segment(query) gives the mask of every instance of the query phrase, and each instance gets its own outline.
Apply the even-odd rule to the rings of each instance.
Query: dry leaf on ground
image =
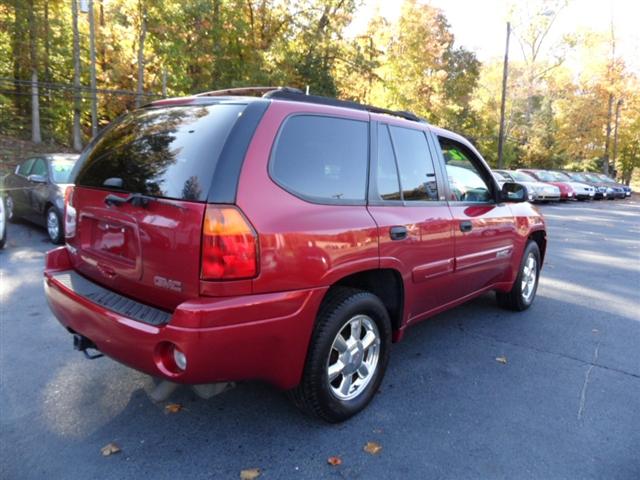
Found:
[[[340,457],[336,456],[332,456],[328,458],[327,463],[333,466],[337,466],[342,464],[342,461]]]
[[[382,450],[382,446],[379,444],[375,442],[367,442],[367,443],[364,447],[364,451],[372,455],[376,455],[377,454]]]
[[[504,356],[497,356],[495,360],[499,363],[503,364],[507,364],[507,358]]]
[[[121,448],[115,443],[111,442],[105,446],[101,449],[101,454],[104,456],[108,456],[121,452]]]
[[[250,469],[246,469],[241,471],[240,474],[240,479],[243,480],[253,480],[257,478],[261,475],[261,470],[258,468],[252,468]]]
[[[176,403],[170,403],[165,406],[165,413],[169,413],[174,414],[172,413],[177,413],[183,409],[183,405]]]

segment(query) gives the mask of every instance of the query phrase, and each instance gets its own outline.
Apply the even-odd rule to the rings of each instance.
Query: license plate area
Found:
[[[88,220],[91,224],[91,236],[89,248],[95,252],[107,256],[115,257],[119,261],[135,263],[137,252],[137,243],[135,233],[132,227],[121,222],[92,218]]]

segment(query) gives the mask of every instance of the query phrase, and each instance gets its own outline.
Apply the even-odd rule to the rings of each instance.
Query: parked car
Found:
[[[499,188],[481,154],[462,136],[430,125],[411,114],[305,94],[292,89],[269,89],[262,98],[243,97],[241,89],[159,101],[132,112],[106,129],[76,167],[76,185],[68,193],[65,220],[67,245],[47,253],[44,273],[46,297],[56,317],[74,336],[76,348],[84,351],[93,348],[135,369],[175,382],[189,384],[251,380],[262,380],[287,390],[298,408],[332,422],[343,421],[363,409],[377,392],[387,365],[392,341],[399,341],[409,326],[488,291],[496,291],[499,304],[515,310],[526,310],[533,303],[546,247],[545,221],[526,200],[524,187],[510,182]]]
[[[46,154],[27,159],[17,166],[14,173],[9,174],[5,178],[7,217],[12,221],[19,217],[45,227],[51,241],[56,244],[62,243],[64,239],[63,215],[65,190],[70,184],[70,175],[73,167],[79,156],[75,154]]]
[[[623,188],[617,186],[609,182],[603,181],[596,173],[584,172],[583,174],[593,182],[598,185],[606,189],[607,195],[607,199],[610,200],[621,199],[626,197],[626,193]]]
[[[575,192],[575,198],[578,200],[590,200],[594,199],[596,191],[595,187],[583,182],[578,182],[573,179],[567,174],[563,172],[557,171],[548,171],[549,174],[553,176],[556,180],[561,182],[568,183]]]
[[[514,182],[524,185],[528,190],[533,192],[535,196],[534,201],[540,202],[559,201],[560,199],[560,189],[557,187],[548,183],[540,182],[533,177],[521,171],[511,170],[497,170],[495,171]]]
[[[604,183],[610,185],[615,189],[616,197],[619,198],[623,198],[630,197],[632,193],[631,187],[620,183],[616,181],[610,177],[602,173],[593,174]],[[621,196],[620,188],[625,193],[624,197]]]
[[[565,181],[558,181],[549,171],[538,169],[520,169],[519,171],[526,173],[533,177],[538,181],[548,183],[559,188],[560,192],[560,201],[574,200],[576,196],[576,193],[569,183]]]
[[[7,222],[5,204],[4,197],[1,191],[0,193],[0,249],[4,248],[7,238]]]
[[[493,170],[492,173],[500,188],[507,182],[512,182],[514,181],[502,174],[495,170]],[[528,201],[531,202],[535,202],[537,198],[537,195],[533,189],[524,185],[527,189]],[[519,183],[518,181],[513,183]]]
[[[562,172],[572,179],[572,180],[592,186],[595,190],[594,200],[606,199],[613,190],[605,185],[598,181],[595,181],[587,176],[585,173],[567,171]]]

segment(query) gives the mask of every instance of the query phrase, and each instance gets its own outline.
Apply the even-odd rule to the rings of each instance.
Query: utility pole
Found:
[[[510,22],[507,22],[506,44],[503,69],[502,90],[499,133],[498,146],[498,168],[503,168],[503,155],[505,131],[505,113],[507,89],[508,71],[508,64],[509,44],[511,29]]]
[[[79,42],[78,19],[78,9],[77,0],[71,0],[72,6],[73,47],[74,81],[74,97],[73,116],[72,141],[74,150],[78,151],[82,150],[81,127],[80,123],[81,111],[80,75],[80,51]]]
[[[612,114],[614,98],[613,93],[609,93],[608,104],[608,110],[606,128],[605,144],[604,148],[603,167],[603,173],[608,176],[609,173],[609,153],[611,132],[612,130],[611,126]]]
[[[623,99],[621,97],[616,104],[615,118],[614,129],[614,141],[613,146],[612,165],[615,173],[616,160],[617,156],[618,140],[618,129],[619,123],[620,109],[623,103]]]
[[[166,67],[162,67],[162,94],[163,98],[167,98],[167,72]]]
[[[137,83],[136,101],[135,102],[136,108],[139,108],[143,102],[144,66],[145,62],[144,53],[144,47],[147,27],[146,24],[146,10],[141,0],[139,3],[140,27],[138,49],[138,60]]]
[[[95,137],[97,133],[97,106],[96,63],[95,32],[94,9],[94,5],[93,0],[88,0],[88,15],[90,31],[90,76],[91,98],[91,111],[92,133],[92,137]]]

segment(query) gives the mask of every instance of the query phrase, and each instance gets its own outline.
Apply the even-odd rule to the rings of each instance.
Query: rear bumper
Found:
[[[161,325],[144,323],[93,302],[56,279],[56,274],[71,269],[65,246],[48,252],[46,259],[44,288],[50,308],[63,326],[90,339],[102,353],[134,369],[179,383],[196,384],[228,381],[263,380],[284,389],[293,388],[300,380],[317,310],[326,290],[325,288],[233,297],[211,298],[202,297],[179,305],[171,315],[168,323]],[[177,346],[187,357],[187,370],[178,371],[167,366],[166,351],[169,344]]]

